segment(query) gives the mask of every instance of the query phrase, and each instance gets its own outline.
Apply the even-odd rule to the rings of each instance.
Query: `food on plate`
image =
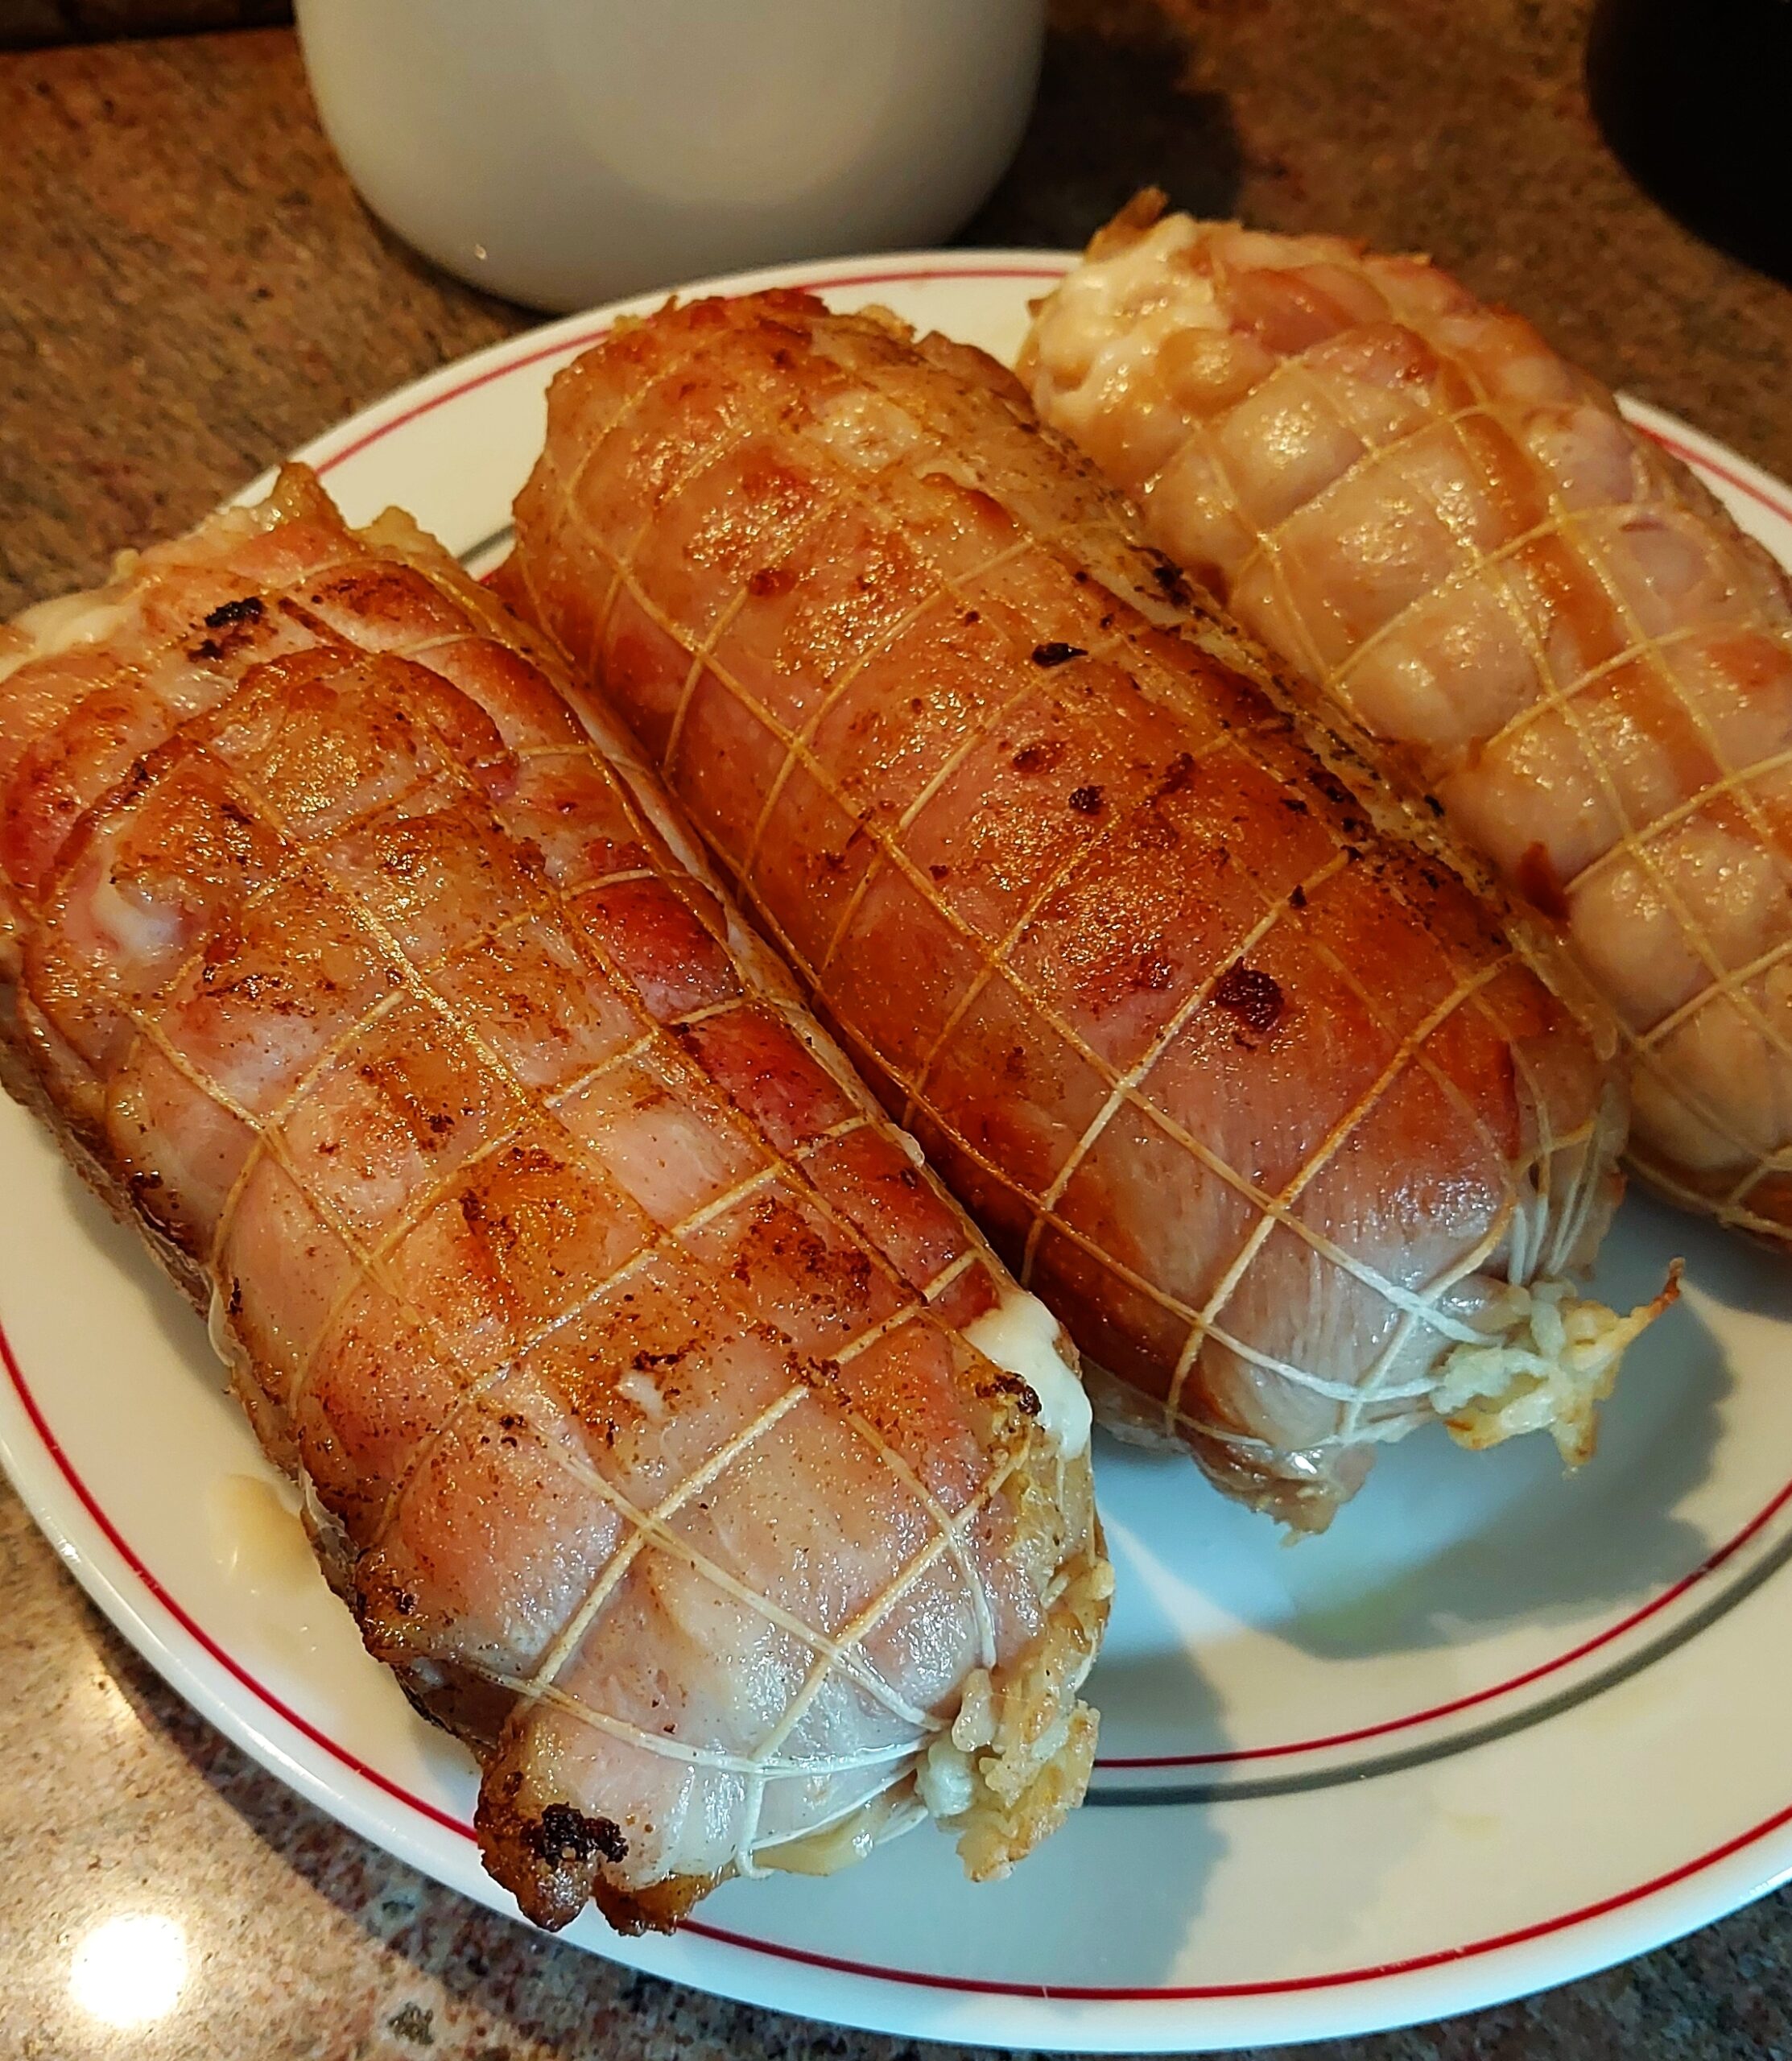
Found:
[[[1093,240],[1085,260],[1039,308],[1021,364],[1039,411],[1142,502],[1150,537],[1289,662],[1316,707],[1416,799],[1429,801],[1557,931],[1616,1014],[1633,1069],[1633,1166],[1673,1199],[1782,1245],[1792,1240],[1792,599],[1785,574],[1664,447],[1624,421],[1608,390],[1560,359],[1518,316],[1484,305],[1421,258],[1378,256],[1333,236],[1274,236],[1160,213],[1162,196],[1145,194]]]
[[[1018,1287],[807,1015],[787,977],[715,891],[658,784],[617,733],[589,737],[568,714],[549,655],[403,516],[351,534],[311,474],[290,468],[269,498],[124,564],[109,587],[33,609],[0,635],[0,985],[8,1080],[200,1307],[267,1453],[303,1483],[310,1530],[328,1576],[416,1705],[469,1743],[483,1766],[477,1825],[487,1866],[538,1922],[563,1925],[593,1899],[619,1928],[670,1925],[720,1879],[778,1868],[826,1872],[929,1814],[952,1826],[973,1877],[997,1876],[1059,1823],[1086,1783],[1096,1720],[1076,1695],[1100,1637],[1111,1579],[1092,1509],[1086,1403],[1055,1324]]]
[[[1580,1023],[1436,858],[1385,838],[1271,696],[1251,649],[1137,539],[1124,504],[1038,426],[1014,379],[980,352],[788,292],[674,308],[618,328],[553,382],[546,450],[517,504],[518,539],[499,587],[574,656],[593,721],[620,708],[736,886],[886,1100],[1083,1349],[1106,1421],[1143,1442],[1186,1444],[1221,1486],[1299,1527],[1319,1530],[1365,1474],[1376,1444],[1438,1417],[1472,1445],[1542,1427],[1579,1458],[1624,1344],[1641,1323],[1580,1299],[1569,1278],[1597,1245],[1617,1193],[1624,1101],[1598,1022]]]

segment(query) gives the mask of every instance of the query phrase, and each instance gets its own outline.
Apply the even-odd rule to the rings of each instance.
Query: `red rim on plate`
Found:
[[[1555,1935],[1629,1906],[1711,1868],[1792,1822],[1791,1804],[1693,1859],[1629,1889],[1530,1925],[1406,1959],[1254,1983],[1125,1987],[1076,1985],[1051,1985],[948,1976],[819,1953],[689,1919],[684,1931],[740,1950],[851,1976],[962,1994],[1101,2002],[1220,2001],[1315,1992],[1411,1975]],[[188,1636],[277,1718],[403,1807],[470,1842],[476,1837],[472,1827],[382,1774],[275,1695],[227,1651],[188,1613],[122,1534],[77,1472],[46,1419],[3,1328],[0,1328],[0,1360],[43,1448],[90,1518],[147,1591]]]

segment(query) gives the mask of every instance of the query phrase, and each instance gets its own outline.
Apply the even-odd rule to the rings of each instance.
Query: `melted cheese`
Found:
[[[1195,227],[1188,217],[1174,214],[1105,258],[1085,260],[1053,291],[1036,323],[1027,349],[1037,355],[1037,367],[1027,374],[1042,415],[1075,438],[1092,430],[1109,408],[1150,371],[1166,337],[1188,328],[1224,328],[1226,325],[1211,278],[1174,260],[1196,237]]]
[[[1085,1451],[1090,1436],[1091,1409],[1073,1361],[1067,1357],[1057,1320],[1036,1297],[1017,1287],[1006,1291],[997,1304],[964,1329],[965,1340],[999,1368],[1024,1381],[1038,1399],[1040,1427],[1061,1457],[1074,1457]]]
[[[3,642],[0,642],[0,681],[29,662],[54,656],[75,647],[100,643],[121,630],[134,614],[136,603],[125,586],[117,582],[105,588],[81,590],[43,601],[22,612],[3,630]]]

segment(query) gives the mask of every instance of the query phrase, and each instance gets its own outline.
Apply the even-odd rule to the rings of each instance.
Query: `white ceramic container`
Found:
[[[1043,0],[299,0],[296,17],[323,125],[367,204],[398,233],[440,265],[489,291],[545,308],[566,309],[734,266],[936,242],[957,229],[988,192],[1012,155],[1034,93],[1043,31]]]

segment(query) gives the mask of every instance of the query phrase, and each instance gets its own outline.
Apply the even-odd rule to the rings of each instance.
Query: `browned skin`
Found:
[[[993,1257],[811,1022],[782,971],[680,855],[684,834],[630,748],[587,737],[537,643],[403,518],[353,535],[308,475],[290,472],[271,502],[151,552],[60,653],[1,642],[0,730],[0,988],[9,1083],[51,1118],[79,1163],[204,1306],[267,1452],[308,1481],[318,1548],[371,1648],[484,1764],[477,1823],[485,1863],[537,1921],[562,1925],[593,1898],[617,1926],[669,1925],[723,1874],[778,1863],[779,1842],[855,1823],[874,1835],[914,1815],[913,1769],[976,1685],[993,1783],[960,1828],[973,1873],[1000,1873],[1077,1800],[1093,1753],[1093,1717],[1074,1699],[1105,1613],[1087,1462],[1051,1451],[1032,1390],[977,1353],[963,1329],[1013,1290]]]
[[[1546,921],[1618,1022],[1634,1085],[1633,1169],[1674,1201],[1792,1249],[1792,581],[1667,450],[1624,419],[1612,396],[1509,310],[1481,302],[1423,258],[1373,252],[1337,236],[1284,236],[1162,213],[1162,195],[1144,192],[1095,237],[1084,262],[1040,304],[1019,362],[1041,413],[1139,502],[1151,540],[1215,591],[1248,629],[1288,659],[1307,705],[1412,795],[1430,797],[1457,836]]]
[[[1138,549],[1121,505],[1036,421],[1016,382],[983,354],[873,318],[834,318],[806,295],[772,294],[691,305],[620,329],[554,382],[546,452],[518,504],[518,548],[500,583],[620,708],[746,900],[879,1089],[1014,1263],[1109,1374],[1109,1415],[1136,1432],[1179,1436],[1225,1487],[1300,1524],[1319,1526],[1365,1472],[1374,1437],[1423,1419],[1437,1365],[1511,1263],[1522,1281],[1585,1257],[1609,1209],[1621,1121],[1606,1060],[1455,877],[1384,840],[1255,681],[1241,638],[1202,609],[1166,563]]]

